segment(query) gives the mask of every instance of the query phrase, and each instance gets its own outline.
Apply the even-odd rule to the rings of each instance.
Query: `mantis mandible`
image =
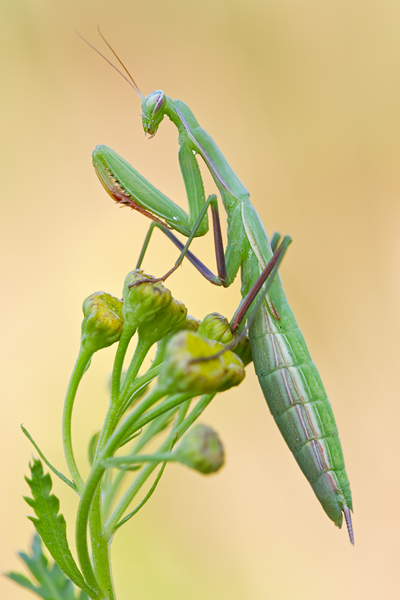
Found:
[[[129,79],[93,46],[84,40],[126,79],[141,99],[143,130],[152,138],[156,133],[164,117],[168,117],[177,128],[179,136],[179,161],[188,199],[188,214],[156,188],[115,152],[106,146],[97,146],[93,153],[93,164],[100,181],[114,200],[137,210],[153,220],[139,262],[139,267],[154,227],[159,227],[182,251],[177,263],[160,281],[170,275],[182,261],[185,255],[208,280],[217,285],[230,286],[240,269],[243,301],[232,322],[232,330],[239,328],[256,295],[276,263],[279,254],[285,251],[290,239],[286,238],[277,251],[280,236],[276,234],[270,242],[260,218],[250,200],[249,193],[232,169],[212,138],[198,123],[189,107],[180,100],[172,100],[159,89],[144,97],[133,79],[114,51],[99,31],[103,39],[127,73]],[[352,502],[349,482],[345,469],[342,451],[334,416],[320,377],[284,294],[279,276],[274,277],[275,269],[268,283],[268,291],[263,302],[258,302],[249,324],[249,334],[255,370],[270,411],[286,442],[329,518],[340,528],[344,515],[351,542],[355,544],[351,520]],[[212,211],[218,275],[213,275],[187,248],[194,237],[206,235],[208,228],[207,207]],[[202,179],[196,156],[200,156],[211,174],[221,196],[228,220],[227,245],[224,254],[219,224],[217,198],[212,194],[206,201]],[[189,238],[185,246],[171,233],[172,229]]]

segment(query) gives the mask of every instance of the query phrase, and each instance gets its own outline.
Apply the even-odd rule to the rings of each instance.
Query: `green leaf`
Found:
[[[32,545],[32,554],[30,555],[21,552],[19,555],[26,565],[35,580],[32,580],[20,573],[10,572],[6,576],[23,587],[31,591],[45,600],[86,600],[89,598],[82,590],[80,594],[74,586],[72,582],[60,569],[56,563],[49,564],[48,558],[44,555],[41,540],[38,534],[35,534]]]
[[[117,524],[114,531],[115,531],[134,516],[147,502],[151,497],[155,490],[164,472],[167,463],[164,463],[159,471],[155,480],[150,489],[144,498],[136,508],[119,522]]]
[[[10,572],[5,574],[5,576],[17,583],[21,586],[30,590],[36,593],[43,598],[47,597],[41,593],[37,587],[24,575],[19,573],[14,572]]]
[[[46,465],[52,470],[54,474],[58,476],[59,478],[76,492],[78,491],[75,484],[53,466],[46,458],[32,437],[22,424],[21,428],[23,432],[33,445]]]
[[[52,486],[51,478],[49,474],[44,474],[42,465],[40,460],[34,460],[30,466],[32,479],[25,478],[31,489],[33,498],[24,497],[26,501],[34,510],[37,518],[32,517],[28,517],[34,524],[36,529],[50,553],[60,569],[79,587],[89,594],[93,593],[86,583],[74,560],[68,545],[68,541],[66,535],[66,523],[62,514],[58,514],[59,508],[59,501],[57,497],[50,493]],[[26,563],[27,557],[31,564],[30,558],[25,556],[21,556]],[[37,561],[38,559],[37,548],[35,548]],[[29,568],[32,567],[27,563]]]

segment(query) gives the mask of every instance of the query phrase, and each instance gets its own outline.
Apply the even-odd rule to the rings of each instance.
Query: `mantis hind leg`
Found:
[[[275,252],[278,246],[281,236],[278,232],[275,232],[271,240],[271,248],[273,253]]]
[[[249,316],[249,325],[268,292],[278,271],[281,262],[292,240],[289,236],[285,236],[282,242],[265,268],[242,302],[239,308],[236,312],[231,322],[231,331],[236,332]],[[224,347],[225,348],[214,355],[193,359],[190,363],[205,362],[213,360],[221,355],[228,350],[233,350],[246,335],[244,327],[237,337]],[[252,304],[256,299],[256,304]]]
[[[285,236],[280,244],[276,249],[273,256],[264,269],[250,290],[241,303],[231,322],[231,330],[235,331],[239,329],[241,324],[246,320],[250,313],[250,321],[263,301],[270,288],[277,273],[280,264],[292,240],[289,236]],[[255,299],[257,302],[252,306]]]

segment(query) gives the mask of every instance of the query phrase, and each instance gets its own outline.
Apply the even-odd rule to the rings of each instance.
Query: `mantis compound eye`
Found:
[[[143,115],[142,113],[143,121],[143,126],[145,133],[149,133],[152,137],[155,134],[163,118],[166,98],[164,92],[161,90],[156,90],[150,94],[143,100],[142,105]]]
[[[165,103],[165,93],[161,90],[156,90],[146,97],[144,101],[146,106],[146,113],[150,118],[154,118],[161,109]]]

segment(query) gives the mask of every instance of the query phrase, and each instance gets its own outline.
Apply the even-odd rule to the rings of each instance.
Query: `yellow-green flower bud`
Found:
[[[218,313],[211,313],[204,318],[197,331],[199,334],[208,339],[212,339],[220,342],[224,344],[228,344],[239,336],[237,333],[232,333],[228,320]],[[240,357],[245,366],[251,362],[252,362],[252,355],[249,338],[245,335],[233,349],[233,352]]]
[[[83,307],[84,318],[82,322],[81,335],[81,344],[84,349],[94,352],[111,345],[120,339],[124,321],[123,318],[123,304],[121,300],[109,294],[100,291],[93,294],[84,300]]]
[[[206,340],[195,332],[187,331],[180,331],[168,342],[165,352],[165,359],[158,383],[160,387],[168,393],[190,393],[194,396],[224,390],[239,384],[243,379],[245,375],[243,363],[233,352],[226,351],[220,356],[203,361],[194,362],[194,359],[212,357],[225,347],[221,344],[212,340]]]
[[[199,327],[201,322],[197,319],[196,318],[191,316],[192,315],[186,315],[186,320],[182,329],[193,331],[197,331]]]
[[[207,315],[201,323],[197,331],[204,338],[217,341],[226,344],[230,343],[235,337],[230,328],[228,320],[220,314],[216,312]]]
[[[146,321],[140,325],[138,331],[139,337],[147,343],[152,344],[160,340],[170,333],[181,329],[186,320],[187,308],[179,301],[172,298],[172,302],[165,309],[161,310],[150,320]]]
[[[154,283],[152,277],[147,275],[141,270],[134,270],[128,274],[125,280],[123,294],[123,302],[124,300],[123,313],[125,322],[130,326],[134,328],[153,318],[156,313],[168,307],[172,301],[172,293],[159,282]],[[133,285],[140,280],[149,280],[139,285]]]
[[[193,469],[203,474],[209,474],[214,473],[220,469],[224,463],[224,451],[222,443],[217,433],[212,428],[199,424],[192,427],[183,438],[173,455],[175,459]]]

